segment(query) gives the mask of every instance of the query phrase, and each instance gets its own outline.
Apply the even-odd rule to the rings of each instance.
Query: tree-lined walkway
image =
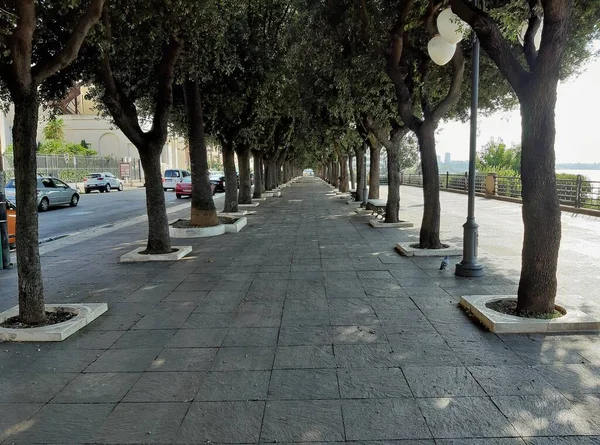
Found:
[[[406,439],[408,444],[590,444],[600,441],[600,356],[597,336],[498,336],[481,330],[457,308],[458,296],[464,293],[494,293],[515,288],[515,277],[500,267],[478,281],[455,277],[451,270],[438,272],[439,260],[411,260],[394,253],[392,245],[418,231],[375,230],[317,179],[303,178],[278,197],[262,202],[243,232],[193,241],[194,254],[178,264],[115,264],[119,256],[144,239],[145,227],[135,225],[43,255],[48,301],[109,301],[109,312],[89,327],[60,344],[0,344],[0,443],[220,443],[369,441]],[[0,304],[15,304],[13,270],[1,274]],[[515,204],[496,202],[499,218],[507,209]],[[480,438],[455,442],[441,439]]]

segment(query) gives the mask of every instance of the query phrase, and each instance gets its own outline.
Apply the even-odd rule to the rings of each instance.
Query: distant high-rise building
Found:
[[[444,158],[444,163],[451,163],[451,154],[448,152],[446,152]]]

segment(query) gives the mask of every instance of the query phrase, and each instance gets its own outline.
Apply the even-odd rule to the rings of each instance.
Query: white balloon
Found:
[[[447,8],[440,13],[437,18],[437,26],[439,34],[441,35],[443,39],[452,44],[458,44],[462,39],[467,25],[457,15],[452,12],[451,8]]]
[[[428,44],[428,52],[430,56],[434,63],[438,65],[444,65],[448,63],[452,58],[456,50],[456,44],[449,43],[443,38],[439,35],[437,35],[431,39]]]

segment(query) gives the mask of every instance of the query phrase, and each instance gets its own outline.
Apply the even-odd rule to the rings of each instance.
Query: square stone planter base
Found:
[[[254,202],[250,204],[238,204],[238,207],[243,209],[248,208],[254,208],[259,206],[259,202]]]
[[[178,261],[184,257],[192,251],[192,246],[171,246],[175,249],[179,249],[177,251],[167,254],[141,254],[139,253],[147,248],[145,247],[140,247],[120,257],[120,263],[139,262],[164,261]],[[187,230],[186,228],[181,230]]]
[[[238,220],[231,224],[224,224],[226,234],[227,233],[236,233],[242,230],[242,228],[246,226],[247,224],[247,219],[246,217],[242,217],[238,219]]]
[[[78,331],[107,311],[108,307],[106,303],[96,303],[74,304],[46,304],[44,309],[48,312],[54,312],[61,308],[70,312],[76,311],[77,315],[69,320],[58,324],[40,327],[23,329],[16,329],[0,328],[0,341],[19,341],[38,342],[61,341]],[[1,313],[0,314],[0,323],[7,319],[18,315],[18,305]]]
[[[255,201],[265,201],[266,199],[266,197],[262,197],[260,198],[252,198],[254,202]]]
[[[517,299],[517,295],[473,295],[461,297],[460,305],[470,311],[472,315],[492,332],[499,333],[548,333],[581,332],[600,331],[600,321],[595,317],[591,316],[580,310],[590,305],[597,306],[592,303],[582,301],[581,297],[576,295],[570,296],[558,296],[555,304],[567,311],[564,316],[553,319],[536,319],[513,316],[495,311],[486,307],[486,303],[506,299]]]
[[[458,256],[462,255],[462,249],[452,243],[442,241],[442,244],[448,245],[448,248],[438,249],[422,249],[411,247],[411,245],[418,243],[414,241],[413,242],[403,243],[396,243],[396,250],[401,254],[405,256],[432,257]]]
[[[169,228],[169,234],[171,238],[200,238],[218,236],[223,234],[226,232],[225,225],[221,224],[216,226],[206,227],[198,227],[176,228],[171,225]]]
[[[232,218],[244,216],[250,213],[248,212],[250,211],[244,210],[236,212],[228,212],[230,213],[224,212],[219,212],[217,216],[232,217]]]
[[[375,228],[409,228],[414,227],[414,224],[410,222],[406,221],[400,221],[396,223],[386,223],[381,220],[370,220],[369,225]]]

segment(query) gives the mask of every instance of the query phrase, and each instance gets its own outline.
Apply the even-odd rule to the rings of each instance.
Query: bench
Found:
[[[352,201],[356,201],[357,195],[356,196],[357,192],[356,190],[349,190],[349,195],[350,193],[351,199]]]
[[[367,199],[366,209],[370,210],[379,217],[380,215],[383,219],[385,216],[385,214],[387,202],[386,200],[378,199]]]

